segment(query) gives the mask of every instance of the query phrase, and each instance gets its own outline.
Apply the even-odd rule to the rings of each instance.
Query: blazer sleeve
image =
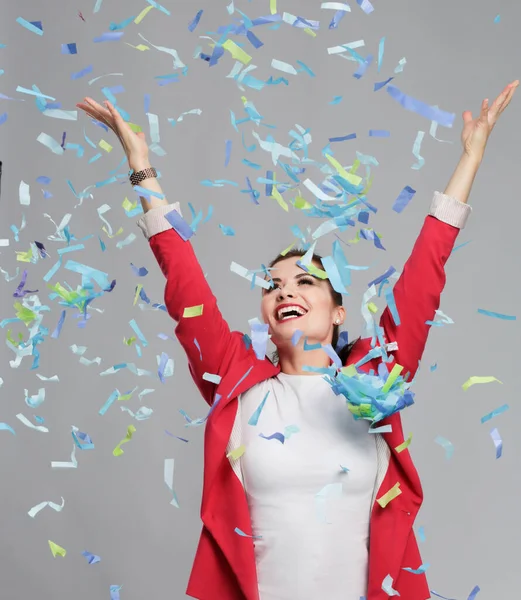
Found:
[[[404,367],[403,374],[410,373],[410,378],[414,377],[424,350],[430,328],[426,321],[433,320],[440,303],[440,298],[446,282],[445,265],[452,251],[459,231],[464,227],[471,210],[470,206],[444,194],[435,192],[431,207],[413,249],[393,290],[395,302],[400,324],[396,325],[389,307],[384,310],[380,322],[387,342],[397,342],[398,349],[393,352],[395,361]]]
[[[200,392],[208,404],[212,404],[217,384],[202,378],[205,373],[224,376],[232,361],[248,353],[241,332],[231,332],[217,305],[217,301],[208,284],[190,242],[185,240],[178,234],[164,216],[172,210],[180,211],[178,202],[149,210],[139,220],[137,224],[143,232],[166,279],[164,299],[168,313],[177,323],[175,333],[187,356],[190,372]],[[202,305],[202,315],[193,317],[184,316],[185,309]]]

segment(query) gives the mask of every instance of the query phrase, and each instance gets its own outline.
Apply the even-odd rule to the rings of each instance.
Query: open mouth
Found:
[[[276,310],[276,317],[279,322],[295,319],[297,319],[305,315],[308,311],[302,307],[298,305],[286,305]]]

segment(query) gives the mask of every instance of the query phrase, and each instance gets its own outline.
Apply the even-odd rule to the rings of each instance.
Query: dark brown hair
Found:
[[[337,349],[340,336],[340,325],[334,325],[331,345],[336,351],[343,365],[345,365],[349,355],[354,345],[359,340],[355,340],[349,343],[344,344],[341,348]],[[294,249],[282,254],[280,254],[271,261],[268,266],[273,267],[278,263],[289,258],[301,257],[305,255],[306,251],[299,249]],[[342,294],[334,290],[328,278],[327,283],[330,289],[332,298],[336,306],[343,306],[343,299]],[[316,263],[322,267],[322,256],[318,254],[314,253],[312,257],[312,262]],[[278,353],[276,350],[272,356],[272,362],[277,363],[278,361]]]

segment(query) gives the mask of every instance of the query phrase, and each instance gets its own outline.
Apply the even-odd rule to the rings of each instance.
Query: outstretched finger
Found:
[[[517,87],[519,82],[515,81],[505,87],[505,88],[501,93],[495,100],[491,108],[491,115],[495,117],[503,112],[510,102]]]

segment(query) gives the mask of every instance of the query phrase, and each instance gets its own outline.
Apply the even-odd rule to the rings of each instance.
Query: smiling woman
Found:
[[[138,222],[166,278],[165,303],[169,314],[177,323],[175,332],[186,354],[193,379],[212,410],[205,433],[205,466],[201,515],[203,528],[187,592],[198,600],[345,600],[365,597],[369,600],[383,600],[396,594],[403,600],[426,600],[430,595],[413,527],[423,496],[420,480],[405,444],[399,411],[380,421],[386,431],[369,435],[370,421],[352,417],[341,394],[337,394],[322,373],[345,370],[328,355],[329,345],[336,344],[345,315],[341,295],[309,265],[299,265],[302,254],[294,251],[271,262],[272,288],[263,294],[260,311],[281,357],[277,365],[256,351],[251,340],[238,331],[232,332],[221,313],[188,238],[193,231],[181,218],[179,202],[169,205],[150,165],[144,134],[136,135],[109,101],[105,108],[88,98],[77,107],[109,126],[122,142],[132,171],[131,184],[141,186],[144,215]],[[342,363],[348,373],[377,373],[389,388],[396,368],[409,381],[416,373],[445,282],[445,265],[472,209],[466,204],[492,128],[512,97],[518,81],[508,85],[491,106],[484,100],[478,118],[463,112],[462,156],[443,194],[437,191],[411,254],[393,290],[396,312],[386,308],[372,338],[357,341]],[[292,338],[298,329],[304,334],[295,345]],[[321,268],[320,257],[314,256],[313,266]],[[316,367],[310,376],[307,366]]]
[[[269,290],[264,289],[261,307],[263,319],[270,327],[269,332],[277,349],[272,356],[272,362],[280,364],[282,372],[291,373],[291,365],[284,351],[288,341],[291,345],[291,354],[295,353],[294,335],[297,330],[302,332],[300,348],[306,340],[309,344],[331,345],[337,352],[342,364],[346,364],[350,352],[356,341],[338,347],[341,326],[345,320],[342,294],[334,290],[329,279],[321,279],[306,271],[304,266],[298,266],[306,251],[295,249],[279,255],[269,263],[270,273],[268,279],[272,281],[272,286]],[[329,367],[329,360],[322,350],[306,350],[304,365],[318,367]],[[312,257],[313,266],[322,268],[322,257],[315,253]],[[313,310],[323,318],[304,318]],[[304,373],[312,374],[311,370]]]

